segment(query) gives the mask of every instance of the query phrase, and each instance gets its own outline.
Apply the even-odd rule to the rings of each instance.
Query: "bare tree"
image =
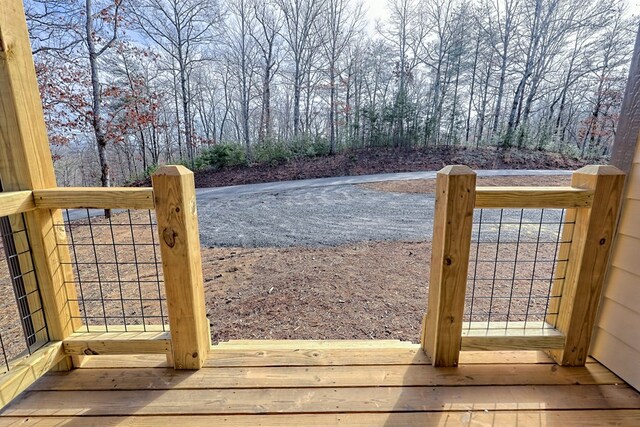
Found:
[[[513,59],[511,48],[512,42],[516,35],[518,29],[519,23],[520,0],[485,0],[481,13],[483,18],[479,20],[480,24],[488,38],[490,45],[495,49],[495,53],[499,59],[499,80],[497,93],[495,103],[495,108],[493,118],[492,135],[496,135],[498,131],[501,118],[503,100],[508,67]]]
[[[188,158],[193,161],[195,150],[189,86],[189,75],[195,64],[207,59],[204,53],[208,44],[214,40],[213,28],[220,20],[217,8],[217,3],[213,0],[133,0],[132,13],[136,20],[140,31],[158,48],[173,60],[177,69],[181,99],[185,144]]]
[[[322,20],[317,21],[319,26],[318,31],[324,31],[323,55],[327,62],[326,72],[329,79],[329,89],[330,93],[329,106],[329,148],[332,155],[336,150],[337,112],[337,89],[336,80],[340,73],[338,67],[339,61],[349,45],[353,43],[355,38],[361,31],[363,27],[363,15],[362,4],[358,3],[351,8],[346,0],[327,0]]]
[[[413,76],[414,71],[420,62],[421,50],[424,46],[423,41],[429,30],[425,27],[424,15],[419,12],[422,8],[417,0],[390,0],[387,4],[390,10],[388,22],[378,25],[378,32],[388,43],[394,47],[396,62],[394,68],[394,74],[398,84],[394,104],[394,132],[400,143],[404,143],[405,123],[409,114],[409,99],[408,86]]]
[[[257,46],[250,33],[252,21],[250,0],[234,0],[230,3],[231,9],[230,20],[227,25],[227,34],[226,41],[228,48],[226,55],[232,65],[233,74],[237,80],[240,112],[240,135],[244,145],[247,159],[249,163],[253,161],[250,130],[250,107],[253,91],[253,82],[255,74],[255,59],[257,52]]]
[[[253,0],[252,6],[253,10],[254,24],[250,29],[250,33],[259,50],[262,61],[262,102],[258,137],[259,143],[272,140],[273,122],[273,118],[271,101],[272,97],[272,84],[279,66],[279,45],[280,33],[283,24],[281,16],[278,15],[270,3],[257,0]]]
[[[295,138],[299,135],[301,127],[301,95],[306,76],[305,62],[313,53],[313,36],[312,32],[314,28],[313,22],[318,18],[325,4],[325,0],[274,0],[284,18],[283,36],[289,49],[289,53],[293,68],[292,72],[293,94],[293,134]]]
[[[107,140],[106,131],[102,109],[102,92],[98,59],[117,41],[120,18],[120,13],[121,0],[115,0],[112,4],[108,4],[97,11],[94,8],[93,0],[85,0],[85,18],[86,40],[89,62],[91,79],[92,111],[91,121],[98,150],[98,155],[101,171],[100,180],[103,187],[110,186],[109,164],[106,155]],[[104,26],[108,27],[110,38],[99,47],[96,42],[100,39],[99,33],[106,30]],[[104,211],[107,216],[108,211]]]

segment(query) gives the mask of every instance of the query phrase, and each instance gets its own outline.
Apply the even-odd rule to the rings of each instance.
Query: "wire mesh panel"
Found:
[[[566,252],[560,249],[565,245],[570,245],[574,222],[567,219],[567,211],[560,209],[475,209],[474,222],[469,265],[465,306],[465,330],[511,329],[539,329],[554,328],[556,316],[561,296],[567,259]]]
[[[0,227],[2,251],[6,262],[0,262],[0,374],[9,371],[13,362],[40,349],[49,341],[49,337],[37,277],[35,273],[29,238],[26,230],[24,214],[0,218]]]
[[[113,211],[111,218],[105,218],[103,211],[84,209],[64,211],[66,239],[71,257],[70,263],[73,271],[79,309],[79,316],[86,332],[100,332],[137,330],[160,329],[165,330],[168,324],[167,311],[159,249],[157,242],[157,225],[154,212],[147,210],[137,210]]]

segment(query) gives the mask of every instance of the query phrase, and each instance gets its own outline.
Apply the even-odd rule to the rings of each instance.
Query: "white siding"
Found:
[[[610,269],[604,285],[604,294],[596,325],[591,352],[596,359],[638,390],[640,390],[640,145],[634,158],[634,164],[628,181],[622,213],[617,236],[613,249]]]

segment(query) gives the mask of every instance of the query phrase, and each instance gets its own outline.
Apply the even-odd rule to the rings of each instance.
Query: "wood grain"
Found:
[[[65,356],[62,350],[62,345],[60,342],[50,343],[40,349],[30,356],[26,357],[12,367],[11,371],[1,376],[0,377],[0,410],[8,404],[17,396],[35,382],[43,375],[62,360]]]
[[[550,364],[506,364],[502,365],[470,365],[453,368],[437,368],[430,365],[388,365],[289,367],[251,367],[205,368],[195,371],[152,368],[118,369],[77,369],[70,373],[50,373],[32,386],[30,390],[150,390],[226,388],[287,388],[291,387],[308,388],[331,387],[451,386],[516,385],[620,384],[622,380],[599,364],[590,364],[584,367],[560,367]]]
[[[423,347],[435,366],[457,366],[461,342],[461,335],[464,306],[475,196],[476,174],[467,166],[449,166],[438,172],[436,182],[436,192],[434,224],[427,313],[424,318],[421,341]]]
[[[34,201],[32,191],[16,191],[14,192],[6,192],[0,193],[0,217],[17,214],[30,211],[36,208]]]
[[[593,200],[593,191],[570,187],[484,187],[478,186],[476,189],[476,195],[475,208],[569,208],[586,207],[590,206]]]
[[[109,332],[107,333],[77,333],[72,335],[63,341],[64,350],[66,354],[73,355],[95,355],[118,354],[164,354],[171,351],[171,341],[169,332]]]
[[[562,349],[565,343],[565,339],[562,334],[552,335],[536,335],[531,334],[520,336],[468,336],[463,335],[461,341],[461,350],[482,350],[486,351],[505,350],[527,350],[538,349],[543,350],[558,349]]]
[[[75,209],[79,208],[110,209],[154,209],[153,188],[128,188],[120,187],[101,188],[79,187],[58,187],[60,188],[43,189],[35,190],[33,194],[36,206],[39,208],[58,209]]]
[[[593,204],[591,208],[577,209],[575,215],[575,226],[569,259],[566,269],[566,277],[560,304],[556,328],[563,333],[566,339],[564,350],[551,353],[559,364],[571,366],[579,366],[584,364],[587,357],[594,325],[596,312],[600,301],[603,283],[613,239],[615,235],[625,176],[620,170],[612,166],[588,166],[574,172],[571,183],[575,187],[594,190]]]
[[[204,367],[245,367],[278,366],[330,366],[347,365],[351,366],[366,365],[430,364],[430,360],[426,356],[417,343],[412,348],[388,349],[371,349],[365,352],[354,349],[334,349],[306,350],[295,349],[282,350],[254,349],[250,348],[226,350],[219,346],[214,346],[210,352]],[[480,351],[465,351],[460,353],[460,364],[554,364],[553,360],[542,351],[494,351],[490,352]],[[84,357],[83,368],[90,369],[110,368],[167,367],[167,361],[163,355],[141,355],[116,356],[110,355]],[[592,359],[588,359],[587,363],[593,363]]]
[[[196,394],[191,390],[146,390],[142,393],[134,390],[25,392],[19,400],[5,408],[4,414],[15,416],[70,416],[87,414],[115,416],[138,415],[256,414],[342,412],[379,412],[522,410],[640,409],[640,395],[626,385],[582,385],[544,386],[514,386],[438,387],[435,393],[433,387],[313,388],[219,389],[199,390]]]
[[[193,173],[182,166],[162,166],[152,177],[159,237],[171,335],[173,359],[176,369],[199,369],[203,364],[210,346],[210,337],[209,322],[206,316],[198,224]]]
[[[80,418],[60,417],[2,417],[0,424],[10,426],[35,425],[41,427],[66,426],[78,423],[87,426],[127,426],[156,427],[160,425],[185,425],[197,427],[224,426],[294,426],[390,426],[399,427],[430,426],[516,426],[535,426],[564,427],[572,425],[579,426],[611,426],[634,427],[640,424],[640,410],[567,410],[557,411],[535,410],[511,411],[498,410],[476,411],[449,411],[402,413],[357,413],[241,415],[136,416],[119,417],[109,416],[98,417],[84,416]]]

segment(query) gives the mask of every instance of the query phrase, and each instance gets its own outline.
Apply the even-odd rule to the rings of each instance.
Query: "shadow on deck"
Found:
[[[209,353],[204,368],[198,371],[176,371],[168,365],[164,355],[124,356],[86,356],[81,369],[46,374],[3,410],[0,425],[240,425],[413,425],[640,425],[640,395],[607,369],[591,358],[584,367],[560,367],[541,352],[462,352],[458,368],[434,368],[418,345],[397,341],[232,341],[215,346]]]

